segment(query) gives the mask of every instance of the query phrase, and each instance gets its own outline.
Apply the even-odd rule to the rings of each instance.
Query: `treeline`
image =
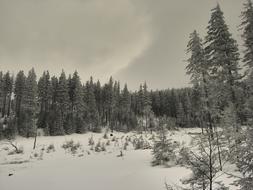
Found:
[[[164,117],[172,122],[182,127],[191,127],[195,126],[193,121],[195,117],[191,109],[191,103],[194,99],[191,88],[154,91],[149,91],[146,83],[140,85],[139,91],[130,92],[126,84],[121,89],[120,84],[121,83],[110,78],[108,82],[102,86],[99,81],[94,82],[92,77],[83,85],[77,71],[67,77],[63,70],[59,77],[51,76],[46,70],[38,80],[34,69],[31,69],[27,75],[23,71],[19,71],[16,76],[11,75],[10,72],[0,72],[0,109],[2,118],[0,134],[4,135],[4,128],[7,135],[14,135],[18,134],[27,137],[34,136],[37,128],[42,128],[47,135],[61,135],[75,133],[83,133],[87,131],[99,132],[103,126],[109,126],[111,130],[129,131],[132,130],[154,130],[157,124],[157,118]]]

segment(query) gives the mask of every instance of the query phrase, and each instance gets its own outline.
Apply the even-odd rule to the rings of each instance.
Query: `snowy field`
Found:
[[[33,139],[17,138],[13,143],[23,148],[24,153],[8,155],[15,149],[6,141],[0,141],[0,190],[43,190],[47,189],[58,190],[68,190],[70,189],[81,190],[85,189],[90,190],[154,190],[165,189],[165,183],[181,185],[180,179],[190,176],[191,170],[178,166],[167,167],[161,166],[151,167],[152,158],[151,149],[139,150],[135,150],[131,141],[142,136],[146,142],[152,144],[152,134],[116,133],[111,136],[108,134],[107,138],[103,138],[104,133],[89,133],[80,135],[76,134],[66,136],[48,137],[37,137],[37,146],[35,150],[32,149],[33,145]],[[191,142],[192,137],[187,133],[194,130],[192,129],[170,132],[170,138],[181,143],[185,143],[188,146]],[[67,149],[61,148],[63,144],[72,139],[75,143],[79,143],[78,148],[72,151]],[[95,151],[96,144],[100,141],[101,145],[105,147],[105,150],[98,152]],[[224,175],[220,178],[227,184],[233,181]],[[93,136],[94,145],[89,145],[89,139]],[[120,154],[122,150],[123,156]],[[128,140],[128,145],[125,144]],[[236,189],[231,186],[231,189]]]

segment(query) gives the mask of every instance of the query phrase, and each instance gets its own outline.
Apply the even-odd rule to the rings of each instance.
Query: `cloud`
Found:
[[[98,78],[106,78],[126,65],[133,57],[137,56],[148,43],[149,39],[148,28],[148,22],[145,17],[139,13],[130,1],[116,0],[109,0],[105,1],[97,0],[48,0],[38,1],[26,0],[22,1],[14,0],[9,1],[5,0],[0,0],[0,23],[1,27],[0,34],[0,53],[1,69],[16,70],[16,68],[27,70],[34,66],[38,72],[48,69],[53,73],[59,73],[62,68],[72,73],[77,68],[82,78],[88,78],[91,74]]]
[[[151,34],[150,33],[152,44],[136,58],[123,69],[116,74],[116,78],[120,78],[124,81],[127,81],[129,85],[132,89],[137,89],[140,83],[147,82],[150,88],[154,89],[169,88],[175,88],[189,86],[189,76],[186,76],[185,71],[187,55],[186,54],[186,48],[190,33],[195,29],[200,33],[202,37],[206,35],[206,29],[210,16],[210,10],[216,5],[215,1],[207,0],[209,1],[197,0],[179,0],[175,1],[169,0],[168,1],[160,0],[155,1],[149,0],[139,1],[139,7],[143,8],[149,15],[152,18],[151,23],[152,29],[150,30]],[[230,1],[219,1],[225,13],[226,20],[227,20],[231,30],[234,34],[238,34],[237,27],[240,21],[239,18],[242,3],[234,0]],[[236,35],[235,35],[236,39],[241,39]]]
[[[205,1],[199,0],[98,0],[0,0],[0,70],[9,70],[15,72],[21,69],[26,71],[34,66],[39,76],[45,70],[49,70],[51,74],[60,74],[62,67],[68,74],[77,69],[84,82],[91,75],[103,82],[107,81],[111,75],[117,80],[128,83],[131,89],[136,89],[141,82],[147,81],[150,88],[154,89],[158,88],[181,87],[188,85],[189,77],[185,75],[185,51],[189,34],[196,28],[204,37],[206,28],[210,15],[210,11],[215,5],[217,1],[209,0]],[[237,39],[239,39],[237,28],[240,22],[239,16],[242,9],[242,2],[235,0],[219,0],[231,30]]]

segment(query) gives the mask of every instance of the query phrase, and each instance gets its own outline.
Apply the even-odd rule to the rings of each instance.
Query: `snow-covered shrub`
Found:
[[[47,152],[46,150],[47,153],[54,152],[55,152],[55,148],[54,144],[50,144],[47,148]]]
[[[142,137],[144,136],[138,136],[140,137],[136,137],[133,141],[133,145],[135,149],[136,150],[141,149],[145,150],[143,149],[148,149],[152,148],[149,142]]]
[[[123,148],[125,150],[127,150],[127,146],[129,145],[128,141],[125,141]]]
[[[253,186],[253,144],[253,129],[249,127],[247,130],[247,134],[245,139],[246,140],[242,142],[240,146],[239,154],[237,162],[237,166],[243,177],[238,180],[237,183],[241,188],[243,190],[247,190],[252,188]]]
[[[181,147],[178,154],[176,159],[176,163],[177,165],[181,165],[182,166],[187,165],[188,161],[187,158],[189,158],[189,148],[188,148],[184,146],[182,147]]]
[[[24,152],[24,150],[22,146],[17,147],[17,145],[15,149],[15,150],[10,151],[8,154],[8,155],[19,154],[23,154]]]
[[[107,139],[106,146],[109,146],[110,144],[110,140],[108,140]]]
[[[152,166],[153,165],[161,165],[165,164],[170,161],[175,161],[176,156],[175,153],[176,144],[171,141],[171,140],[167,138],[167,130],[164,128],[166,127],[161,127],[160,131],[159,132],[158,139],[154,141],[154,144],[152,152],[153,156]]]
[[[94,139],[93,141],[93,136],[91,136],[88,141],[88,145],[91,146],[95,144]]]
[[[106,151],[105,143],[102,143],[101,147],[101,151]]]
[[[108,139],[108,133],[106,131],[103,136],[104,139]]]
[[[98,143],[96,145],[94,150],[96,151],[94,152],[100,152],[101,150],[101,142],[99,140]]]
[[[68,141],[66,141],[62,146],[62,148],[66,150],[72,152],[70,153],[75,154],[80,147],[81,147],[81,144],[79,143],[74,143],[74,141],[72,140]]]

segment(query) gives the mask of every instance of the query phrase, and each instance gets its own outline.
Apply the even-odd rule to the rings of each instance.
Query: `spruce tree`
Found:
[[[10,112],[11,98],[11,96],[13,88],[13,77],[10,75],[9,70],[8,72],[4,74],[3,79],[3,104],[2,113],[2,117],[7,116],[9,116]]]
[[[243,11],[241,16],[242,18],[242,22],[241,26],[243,30],[243,34],[242,36],[244,40],[244,43],[245,49],[243,62],[248,66],[250,75],[252,74],[253,62],[253,7],[252,2],[251,0],[247,0],[247,1],[244,5],[244,11]]]
[[[129,119],[130,121],[131,107],[131,101],[130,103],[131,99],[130,94],[127,87],[127,84],[125,84],[123,89],[122,94],[120,98],[120,108],[119,108],[121,124],[126,126],[127,128],[128,131],[130,127]]]
[[[99,122],[99,114],[97,109],[96,100],[94,92],[94,88],[92,76],[89,83],[88,81],[86,84],[86,97],[87,113],[86,117],[89,128],[89,130],[93,131],[94,132],[100,132],[101,130]]]
[[[73,126],[73,132],[77,132],[82,133],[87,130],[84,122],[84,115],[85,107],[83,99],[84,96],[83,91],[82,85],[77,71],[75,71],[72,77],[69,82],[69,92],[71,107],[71,114]]]
[[[49,119],[50,105],[52,93],[52,89],[49,72],[47,71],[48,72],[43,72],[43,74],[40,78],[38,82],[38,97],[40,105],[40,111],[37,124],[39,128],[43,128],[46,134],[48,134]]]
[[[26,77],[23,71],[19,71],[16,77],[15,84],[14,92],[15,98],[15,113],[17,120],[17,124],[19,132],[20,133],[19,125],[20,127],[22,124],[22,118],[20,117],[21,113],[21,107],[23,99],[25,88]]]
[[[207,35],[205,39],[205,45],[206,43],[205,51],[207,62],[209,66],[210,72],[209,74],[213,76],[213,80],[216,80],[217,84],[214,90],[217,95],[219,99],[225,103],[227,103],[227,99],[231,101],[234,104],[236,104],[236,87],[238,87],[237,83],[241,78],[239,71],[240,69],[238,61],[239,61],[239,57],[238,46],[236,42],[232,37],[231,33],[229,31],[228,27],[225,22],[224,17],[219,5],[217,5],[213,10],[212,8],[211,17],[207,30]]]
[[[38,98],[37,94],[38,94],[36,78],[36,75],[34,69],[32,68],[28,73],[28,75],[25,82],[25,86],[24,91],[23,100],[21,104],[22,116],[24,120],[23,122],[20,130],[22,131],[21,134],[27,137],[30,137],[36,135],[36,116],[38,109],[37,104]]]
[[[72,130],[70,125],[67,124],[67,115],[69,114],[70,104],[68,90],[68,84],[65,73],[62,69],[62,72],[59,78],[58,84],[56,90],[56,99],[58,112],[59,122],[60,125],[63,125],[65,132],[65,133],[70,134]]]
[[[155,139],[152,153],[153,155],[153,159],[152,164],[155,165],[165,165],[170,161],[174,161],[176,156],[175,154],[175,150],[176,146],[167,136],[167,130],[164,125],[166,124],[164,123],[160,123],[160,128],[158,132],[158,139]]]

